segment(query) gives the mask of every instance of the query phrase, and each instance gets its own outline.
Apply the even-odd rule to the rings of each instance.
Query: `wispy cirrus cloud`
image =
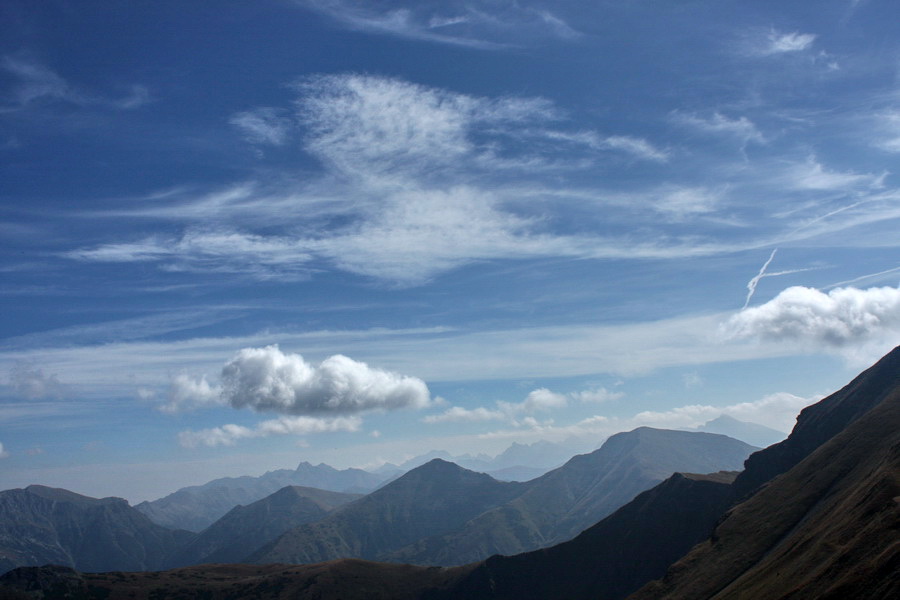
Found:
[[[286,176],[282,181],[240,183],[207,193],[181,189],[142,202],[139,208],[108,210],[108,216],[166,220],[185,223],[184,230],[86,246],[64,253],[66,258],[88,262],[149,263],[167,271],[235,274],[262,280],[301,280],[321,269],[335,268],[403,288],[421,285],[447,272],[479,261],[550,257],[581,259],[664,259],[714,255],[785,244],[894,218],[896,190],[885,187],[886,176],[830,168],[813,157],[791,161],[769,159],[728,170],[729,184],[654,183],[608,193],[575,185],[568,179],[619,154],[647,163],[646,168],[669,169],[678,156],[641,137],[603,134],[574,127],[560,107],[540,97],[479,97],[373,75],[342,74],[308,77],[297,83],[296,117],[304,149],[321,163],[321,174],[298,182]],[[763,144],[766,138],[748,118],[675,113],[670,118],[706,134]],[[783,212],[758,210],[760,197],[785,194],[786,189],[801,199],[785,202]],[[586,199],[604,210],[583,214],[591,220],[569,228],[571,211]],[[551,190],[547,182],[552,176],[564,182]],[[630,223],[627,229],[608,226],[617,220]]]
[[[766,139],[756,125],[744,115],[737,118],[730,118],[722,113],[716,112],[707,117],[677,111],[671,114],[672,122],[690,128],[705,134],[731,137],[741,142],[742,147],[751,142],[759,144],[766,144]]]
[[[247,141],[253,144],[265,144],[277,146],[285,145],[290,131],[294,126],[293,121],[286,116],[284,110],[270,107],[259,107],[252,110],[235,113],[229,120],[230,124],[236,127],[243,135]]]
[[[149,91],[142,85],[131,85],[127,94],[118,97],[96,94],[79,88],[39,61],[24,55],[5,55],[0,62],[0,68],[12,75],[16,81],[6,93],[6,103],[0,107],[0,113],[16,111],[46,103],[61,102],[83,106],[91,106],[124,110],[131,110],[144,105],[151,101]]]
[[[495,2],[465,2],[454,0],[443,2],[413,2],[398,0],[376,3],[347,0],[296,0],[299,5],[326,15],[349,29],[428,42],[462,46],[485,50],[497,50],[525,45],[524,40],[551,38],[569,40],[578,38],[581,34],[563,19],[546,8],[531,8],[510,0]]]
[[[790,32],[782,32],[772,29],[767,36],[767,41],[761,45],[760,52],[764,54],[777,54],[803,51],[809,49],[817,38],[816,34],[802,33],[798,31]]]
[[[883,187],[886,174],[859,173],[833,170],[827,168],[814,157],[810,156],[803,162],[797,163],[788,168],[784,176],[785,182],[797,189],[804,190],[818,190],[822,191],[862,189],[875,189]]]

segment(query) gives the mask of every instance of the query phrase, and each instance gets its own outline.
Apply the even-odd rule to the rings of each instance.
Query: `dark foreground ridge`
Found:
[[[900,392],[900,351],[899,347],[838,392],[803,411],[790,438],[748,459],[746,471],[731,484],[731,474],[696,475],[676,474],[569,541],[553,547],[514,556],[497,556],[464,567],[440,568],[341,560],[302,566],[270,565],[208,565],[160,572],[82,574],[57,568],[20,568],[0,577],[9,597],[55,597],[53,589],[71,589],[70,598],[277,598],[328,599],[378,598],[436,600],[457,599],[608,599],[659,600],[663,599],[878,600],[900,597]]]

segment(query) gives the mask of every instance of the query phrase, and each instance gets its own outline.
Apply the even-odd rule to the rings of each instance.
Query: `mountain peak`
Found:
[[[748,493],[778,475],[788,470],[880,403],[900,387],[900,346],[898,346],[840,390],[820,401],[803,409],[797,418],[797,422],[790,436],[782,442],[751,455],[745,463],[745,469],[734,484],[740,493]]]

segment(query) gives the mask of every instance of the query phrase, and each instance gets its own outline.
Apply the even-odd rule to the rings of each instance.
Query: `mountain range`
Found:
[[[360,494],[348,494],[298,486],[288,486],[247,506],[237,506],[198,535],[172,556],[171,563],[183,566],[205,563],[238,563],[252,551],[297,526],[319,520],[338,507],[360,498]]]
[[[308,563],[349,557],[426,565],[457,565],[486,558],[495,553],[513,553],[542,547],[571,537],[678,470],[707,470],[738,469],[754,448],[742,442],[718,435],[642,428],[614,435],[594,453],[573,457],[566,464],[534,480],[524,483],[500,482],[484,474],[472,472],[437,458],[319,521],[293,529],[247,559],[252,562]]]
[[[325,464],[313,465],[308,462],[301,462],[295,470],[281,469],[268,472],[258,477],[249,476],[220,478],[202,485],[186,487],[157,500],[137,504],[135,508],[156,523],[169,528],[200,532],[237,506],[249,504],[265,497],[287,486],[300,486],[338,492],[362,494],[367,493],[381,484],[389,477],[354,468],[339,470]]]
[[[157,573],[84,574],[61,568],[19,568],[0,578],[10,592],[67,589],[89,597],[225,597],[349,599],[357,598],[428,599],[606,599],[627,597],[634,600],[763,598],[774,600],[879,600],[900,597],[900,546],[897,541],[900,524],[900,356],[899,347],[838,392],[803,411],[787,440],[751,455],[742,474],[722,473],[707,475],[675,474],[567,542],[515,556],[495,556],[480,562],[453,568],[417,567],[347,559],[300,566],[272,565],[210,565]]]

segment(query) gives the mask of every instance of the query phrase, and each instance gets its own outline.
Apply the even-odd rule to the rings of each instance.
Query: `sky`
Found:
[[[641,426],[692,428],[723,414],[789,432],[799,410],[841,387],[900,342],[900,24],[891,0],[621,2],[264,0],[243,2],[5,0],[0,18],[0,489],[42,484],[138,502],[220,476],[255,475],[307,461],[344,468],[396,463],[430,450],[495,455],[514,442],[554,441],[589,451],[613,433]]]

